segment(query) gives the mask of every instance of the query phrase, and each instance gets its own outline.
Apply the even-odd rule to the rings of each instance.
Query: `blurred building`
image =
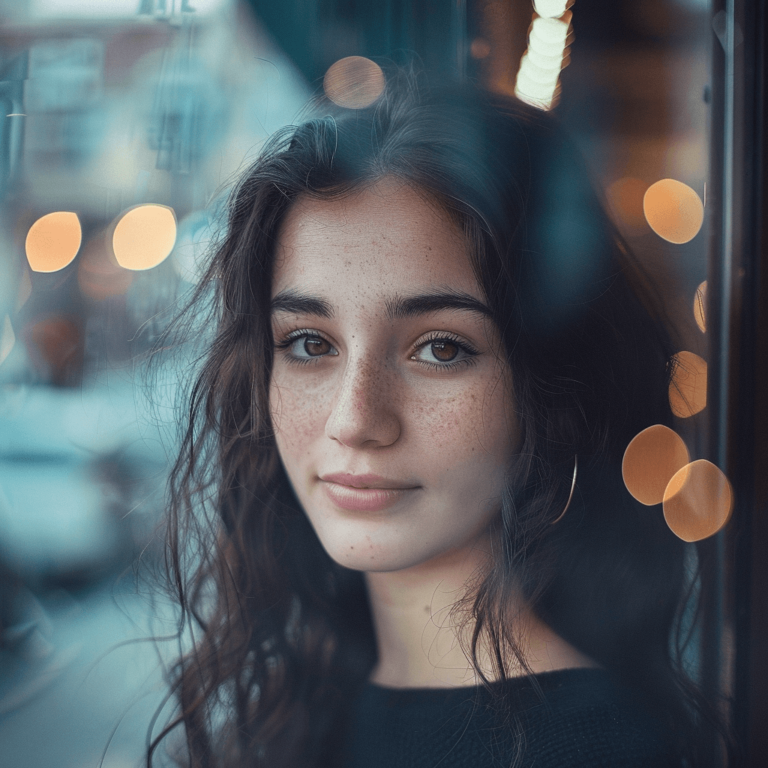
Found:
[[[760,39],[765,41],[766,10],[754,0],[728,5],[715,0],[647,0],[639,4],[609,0],[280,0],[0,0],[0,193],[3,203],[0,215],[0,753],[11,768],[64,768],[98,764],[121,768],[140,759],[147,727],[164,694],[158,655],[174,656],[149,642],[116,647],[121,641],[169,633],[173,610],[152,603],[152,575],[162,552],[163,492],[176,440],[176,374],[148,375],[148,355],[185,294],[197,282],[208,248],[223,231],[224,202],[232,181],[276,129],[296,120],[332,65],[348,57],[409,62],[453,78],[469,78],[554,111],[584,153],[622,236],[658,283],[683,351],[709,363],[708,404],[697,413],[680,413],[679,432],[691,449],[727,470],[743,505],[728,532],[713,537],[707,614],[692,660],[711,689],[733,696],[735,729],[760,749],[756,680],[768,681],[766,666],[756,668],[755,638],[768,636],[750,602],[768,594],[751,542],[765,542],[767,515],[754,512],[768,490],[754,481],[764,457],[752,431],[768,423],[749,360],[760,370],[766,318],[756,309],[768,299],[758,211],[765,198]],[[713,765],[723,764],[713,745]]]

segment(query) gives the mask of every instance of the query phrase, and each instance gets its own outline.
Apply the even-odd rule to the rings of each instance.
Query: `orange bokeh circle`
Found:
[[[323,88],[328,98],[339,106],[350,109],[360,109],[368,107],[376,101],[383,92],[385,85],[385,78],[382,70],[378,64],[367,58],[360,56],[350,56],[339,60],[329,67],[324,77]]]
[[[625,485],[630,494],[639,502],[648,506],[661,503],[668,484],[677,471],[688,463],[690,459],[685,442],[671,429],[660,423],[647,428],[634,437],[625,450],[622,465],[622,473]]]
[[[160,264],[171,252],[174,246],[177,232],[176,220],[174,210],[166,206],[155,204],[143,204],[130,209],[123,214],[115,227],[112,238],[113,253],[118,264],[125,269],[136,271],[148,270]]]
[[[663,179],[653,184],[646,190],[643,200],[643,208],[646,220],[655,233],[669,242],[676,244],[686,243],[693,239],[700,230],[703,223],[704,207],[699,195],[688,185],[673,179]]]
[[[36,272],[49,273],[58,271],[69,265],[78,253],[82,239],[82,231],[79,219],[75,212],[59,211],[44,215],[35,221],[28,231],[25,242],[25,251],[31,269]]]
[[[670,529],[680,538],[689,542],[697,541],[716,534],[728,522],[733,506],[733,493],[730,483],[725,475],[717,466],[706,460],[697,460],[683,467],[673,476],[664,492],[663,509],[665,519]]]
[[[708,367],[706,361],[694,353],[687,351],[681,351],[674,355],[672,361],[673,368],[669,391],[670,406],[674,414],[681,418],[688,418],[700,412],[707,406],[707,377]]]
[[[707,282],[705,279],[698,287],[694,298],[693,309],[695,321],[700,330],[704,333],[706,332],[706,304]]]

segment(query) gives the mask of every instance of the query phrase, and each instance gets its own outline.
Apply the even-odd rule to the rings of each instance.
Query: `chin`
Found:
[[[345,536],[333,537],[333,542],[327,537],[320,536],[321,542],[328,555],[338,564],[349,569],[365,572],[389,572],[407,569],[418,565],[432,558],[436,554],[431,551],[414,551],[407,546],[413,541],[392,542],[385,544],[376,544],[368,534],[352,537]]]

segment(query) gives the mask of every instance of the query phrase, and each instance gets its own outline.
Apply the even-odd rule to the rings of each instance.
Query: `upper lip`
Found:
[[[394,480],[370,473],[357,475],[349,473],[331,473],[320,476],[320,480],[357,488],[396,489],[410,489],[419,487],[406,481]]]

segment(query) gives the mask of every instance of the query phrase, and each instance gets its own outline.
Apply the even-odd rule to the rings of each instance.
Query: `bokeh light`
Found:
[[[112,238],[113,252],[118,264],[123,268],[135,271],[147,270],[157,266],[171,253],[176,239],[176,218],[173,210],[166,206],[154,204],[144,204],[128,210],[117,223]]]
[[[534,8],[537,14],[542,17],[559,17],[566,11],[570,3],[570,0],[534,0]]]
[[[5,315],[2,325],[0,328],[0,366],[8,356],[15,345],[16,338],[9,315]]]
[[[704,206],[698,194],[688,185],[673,179],[663,179],[652,184],[646,191],[643,202],[643,207],[646,220],[655,233],[669,242],[676,244],[687,243],[697,235],[701,228],[704,216]]]
[[[350,109],[360,109],[368,107],[376,101],[383,92],[385,85],[385,77],[379,65],[367,58],[359,56],[351,56],[339,60],[329,67],[324,77],[323,88],[328,98],[339,106]]]
[[[538,38],[541,42],[552,47],[553,53],[558,49],[562,50],[565,46],[569,31],[569,24],[567,20],[561,19],[540,17],[534,20],[532,26],[530,35],[532,39]]]
[[[665,490],[673,476],[690,461],[688,450],[683,440],[671,429],[660,423],[647,428],[634,437],[625,450],[622,465],[623,480],[628,491],[638,502],[649,506],[661,503],[664,497]]]
[[[647,231],[647,226],[643,208],[643,200],[645,192],[648,186],[645,182],[638,178],[628,176],[617,179],[609,185],[606,192],[609,204],[621,223],[634,232]]]
[[[483,38],[474,38],[470,45],[470,55],[475,59],[483,59],[488,57],[491,52],[491,47],[489,42]]]
[[[697,460],[680,469],[673,477],[664,493],[663,508],[665,519],[670,529],[680,538],[688,542],[698,541],[713,535],[723,528],[728,521],[733,507],[733,494],[731,485],[724,473],[717,466],[706,460]]]
[[[119,265],[110,247],[107,235],[103,232],[90,240],[84,247],[79,260],[78,271],[78,283],[83,294],[95,300],[102,300],[110,296],[121,295],[127,291],[133,280],[133,273]]]
[[[707,363],[700,356],[688,351],[682,351],[673,355],[672,364],[672,378],[669,388],[669,399],[671,408],[674,414],[681,418],[688,418],[700,412],[707,406]]]
[[[61,270],[73,261],[81,245],[82,233],[80,222],[77,214],[72,212],[59,211],[44,215],[35,221],[27,233],[25,245],[26,256],[32,270],[36,272],[49,273]]]
[[[696,323],[700,330],[704,333],[706,332],[706,304],[707,282],[705,279],[698,287],[694,298],[693,309],[694,316]]]
[[[523,101],[544,110],[550,110],[556,102],[560,91],[559,79],[561,70],[569,62],[568,49],[570,38],[572,12],[565,10],[567,3],[556,0],[547,0],[541,3],[541,13],[534,17],[529,33],[527,50],[522,56],[515,83],[515,95]]]

